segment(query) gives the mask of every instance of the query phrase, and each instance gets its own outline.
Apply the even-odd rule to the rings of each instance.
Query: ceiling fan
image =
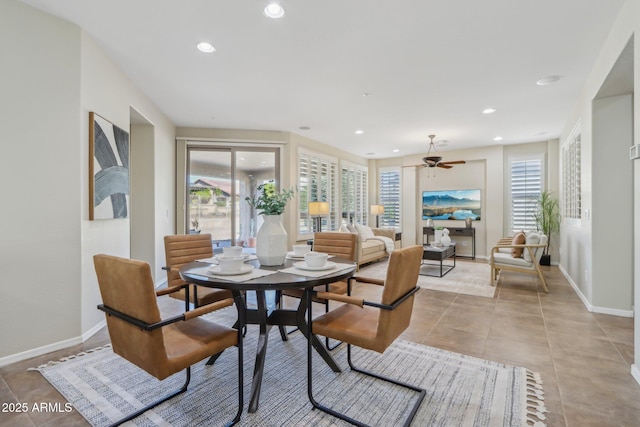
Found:
[[[426,156],[422,158],[423,163],[416,165],[408,165],[404,167],[426,167],[430,168],[437,167],[448,169],[452,168],[454,164],[463,164],[467,163],[463,160],[442,162],[443,157],[439,153],[435,147],[434,141],[435,135],[429,135],[430,141],[429,148]]]

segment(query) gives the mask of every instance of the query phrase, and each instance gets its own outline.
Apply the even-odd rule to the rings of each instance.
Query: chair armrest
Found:
[[[395,240],[395,229],[383,228],[372,228],[374,235],[387,237],[393,240]]]
[[[356,305],[362,307],[364,304],[364,300],[361,298],[357,298],[341,294],[336,294],[328,292],[314,292],[317,296],[319,298],[341,302],[349,304]]]
[[[349,278],[349,281],[354,281],[364,283],[372,284],[380,286],[384,286],[386,280],[382,279],[370,278],[357,276]]]
[[[233,305],[233,300],[231,297],[226,299],[222,300],[193,309],[184,313],[184,320],[189,320],[196,317],[206,314],[213,311]]]
[[[170,294],[179,291],[184,288],[188,286],[188,284],[183,284],[185,285],[178,285],[161,289],[157,291],[156,290],[156,295],[159,296]]]

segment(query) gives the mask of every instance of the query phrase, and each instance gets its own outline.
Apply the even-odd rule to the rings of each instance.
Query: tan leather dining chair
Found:
[[[423,250],[422,246],[416,245],[394,251],[391,255],[385,280],[356,277],[350,280],[384,287],[380,303],[374,302],[348,295],[337,295],[326,292],[318,292],[317,297],[344,302],[341,306],[312,320],[312,316],[308,314],[313,333],[345,342],[347,343],[347,358],[349,365],[353,371],[374,377],[409,389],[418,393],[418,397],[404,425],[410,424],[426,394],[426,390],[379,374],[357,368],[352,361],[352,345],[382,353],[386,350],[405,329],[409,326],[415,294],[419,289],[417,285],[418,276]],[[361,422],[317,402],[313,396],[312,377],[312,357],[308,357],[308,393],[310,401],[314,407],[356,425],[366,425]]]
[[[316,232],[314,235],[313,250],[317,252],[321,252],[340,257],[345,258],[351,261],[355,262],[356,246],[356,234],[352,233],[330,232]],[[322,292],[330,292],[334,294],[347,294],[348,285],[346,281],[340,281],[334,282],[328,285],[321,285],[314,288],[315,291]],[[304,291],[297,289],[282,291],[283,295],[296,298],[302,298]],[[313,297],[313,302],[319,303],[325,305],[325,312],[329,312],[329,300],[316,296]],[[335,349],[340,343],[339,342],[330,347],[329,338],[326,338],[326,345],[329,350]],[[294,329],[288,333],[294,332]]]
[[[179,276],[179,268],[186,264],[201,259],[213,257],[211,234],[187,234],[185,235],[169,235],[164,237],[165,252],[168,287],[182,286],[186,284]],[[192,303],[196,307],[198,307],[232,297],[231,291],[226,290],[189,285],[189,299],[187,300],[185,296],[185,289],[170,294],[171,297],[184,300],[188,311],[188,303]]]
[[[243,360],[241,328],[236,329],[220,325],[198,317],[214,310],[233,305],[233,299],[222,300],[166,319],[161,318],[150,267],[145,262],[101,254],[94,256],[94,264],[103,303],[97,307],[106,313],[107,327],[114,352],[158,379],[162,380],[182,370],[186,370],[186,380],[182,388],[161,399],[138,410],[113,424],[117,426],[140,415],[146,411],[175,396],[186,391],[190,380],[191,365],[233,346],[238,347],[238,412],[229,425],[233,425],[240,420],[243,406]],[[244,313],[239,310],[238,317],[239,324],[244,324]]]

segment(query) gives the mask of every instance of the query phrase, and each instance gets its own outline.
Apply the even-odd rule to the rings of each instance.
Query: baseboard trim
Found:
[[[106,326],[106,320],[103,320],[97,324],[86,332],[82,334],[82,342],[86,341],[98,332],[104,327]]]
[[[633,364],[631,367],[631,373],[633,377],[640,386],[640,368],[637,364]]]
[[[605,307],[593,306],[579,288],[569,275],[567,271],[559,264],[558,266],[561,272],[570,284],[585,306],[589,312],[611,315],[615,316],[633,318],[634,314],[633,310],[626,310],[616,309]]]
[[[84,341],[81,336],[76,337],[50,344],[11,355],[0,358],[0,367],[25,360],[69,347],[80,344]]]

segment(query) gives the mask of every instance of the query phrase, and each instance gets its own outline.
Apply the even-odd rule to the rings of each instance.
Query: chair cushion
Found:
[[[531,232],[526,235],[526,244],[529,245],[535,245],[540,243],[541,234],[535,232]],[[523,253],[523,257],[527,262],[531,262],[532,260],[529,250],[525,250]],[[537,252],[537,248],[535,248],[534,251],[534,257]]]
[[[510,253],[498,253],[493,253],[493,259],[494,265],[499,266],[500,264],[514,266],[522,268],[532,268],[534,264],[530,261],[526,261],[523,257],[514,258]]]
[[[369,239],[375,238],[375,235],[371,228],[367,226],[358,224],[355,224],[356,229],[357,231],[360,235],[363,241],[365,241]]]
[[[514,245],[521,245],[526,243],[526,237],[524,232],[520,231],[513,236],[512,243]],[[512,257],[517,258],[522,257],[523,253],[523,248],[511,248],[511,253]]]

